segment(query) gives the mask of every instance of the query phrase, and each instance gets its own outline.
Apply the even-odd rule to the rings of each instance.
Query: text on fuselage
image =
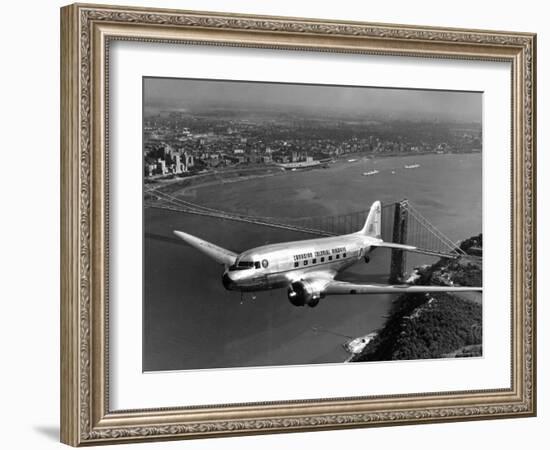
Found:
[[[313,253],[310,252],[294,255],[293,256],[294,261],[298,261],[315,257],[327,256],[333,254],[346,252],[346,247],[338,247],[336,248],[316,251]]]

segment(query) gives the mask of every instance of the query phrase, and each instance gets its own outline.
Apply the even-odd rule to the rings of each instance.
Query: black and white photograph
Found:
[[[144,210],[143,371],[158,371],[470,357],[482,357],[482,93],[353,86],[320,85],[144,77],[143,82],[143,204]]]

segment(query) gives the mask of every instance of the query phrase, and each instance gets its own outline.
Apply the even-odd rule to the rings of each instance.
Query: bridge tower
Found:
[[[408,201],[406,199],[395,203],[392,241],[395,243],[406,244],[408,224]],[[403,282],[406,265],[406,252],[398,249],[392,249],[391,254],[390,273],[389,282],[392,284],[397,284]]]

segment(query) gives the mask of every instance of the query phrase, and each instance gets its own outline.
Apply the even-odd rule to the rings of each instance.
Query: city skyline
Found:
[[[258,110],[281,112],[297,112],[319,115],[389,116],[397,119],[431,119],[478,123],[482,121],[482,92],[445,91],[376,87],[321,85],[238,81],[163,78],[144,77],[144,114],[153,114],[163,111],[188,111],[209,109]]]

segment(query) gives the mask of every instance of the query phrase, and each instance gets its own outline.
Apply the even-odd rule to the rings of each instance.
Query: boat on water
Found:
[[[346,351],[351,354],[354,355],[361,353],[368,344],[379,334],[375,331],[364,336],[361,336],[344,343],[343,346]]]
[[[420,167],[420,164],[412,164],[410,165],[405,165],[404,168],[407,169],[414,169]]]
[[[348,162],[355,162],[358,160],[356,159],[348,159]]]
[[[376,170],[366,171],[368,172],[363,172],[362,176],[370,176],[375,175],[379,173],[379,171],[375,169]]]

